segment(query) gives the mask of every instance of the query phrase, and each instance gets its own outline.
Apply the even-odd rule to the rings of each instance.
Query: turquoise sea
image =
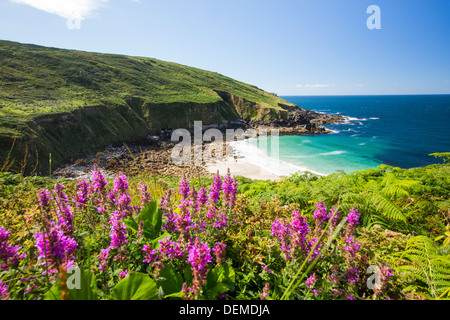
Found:
[[[325,113],[342,115],[349,118],[345,123],[326,126],[334,132],[330,134],[298,136],[279,136],[278,154],[271,154],[272,137],[246,140],[238,145],[237,150],[246,157],[247,161],[260,165],[277,174],[287,175],[299,170],[309,170],[322,174],[329,174],[342,170],[349,173],[355,170],[367,169],[383,164],[404,168],[420,167],[443,161],[428,155],[435,152],[450,152],[450,95],[393,95],[388,96],[284,96],[283,98],[303,108]]]

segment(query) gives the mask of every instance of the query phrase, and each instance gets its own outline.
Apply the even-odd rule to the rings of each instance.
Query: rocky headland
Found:
[[[103,170],[107,176],[112,177],[120,173],[132,175],[175,176],[181,177],[185,175],[193,177],[212,175],[206,170],[206,166],[211,159],[204,153],[202,166],[193,165],[194,146],[191,146],[191,164],[175,164],[172,160],[172,149],[179,141],[171,141],[173,129],[162,129],[158,135],[149,135],[145,142],[127,144],[125,143],[121,146],[109,146],[102,151],[81,159],[72,159],[65,165],[57,169],[54,173],[55,177],[74,179],[88,179],[95,164]],[[202,134],[209,129],[219,129],[224,136],[221,142],[202,142],[203,153],[211,143],[220,143],[223,148],[223,159],[232,157],[236,159],[240,156],[235,155],[233,150],[226,143],[226,129],[234,130],[241,129],[245,132],[258,132],[263,129],[267,134],[271,134],[271,130],[278,130],[279,135],[292,135],[325,134],[332,132],[321,125],[343,122],[345,117],[337,115],[324,114],[304,109],[300,109],[293,112],[285,119],[278,119],[266,121],[255,121],[243,119],[223,122],[219,124],[202,125]],[[246,134],[235,139],[252,138],[251,134]],[[190,126],[189,130],[193,142],[194,134],[194,128]]]

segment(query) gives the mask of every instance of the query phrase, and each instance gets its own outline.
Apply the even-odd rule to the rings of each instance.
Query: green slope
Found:
[[[191,126],[194,120],[202,120],[204,124],[219,123],[223,121],[244,118],[254,120],[270,120],[276,118],[285,118],[296,106],[267,92],[216,73],[150,58],[86,52],[52,48],[0,40],[0,156],[5,159],[15,138],[16,142],[13,151],[14,158],[19,159],[29,152],[30,161],[36,157],[47,164],[48,153],[52,153],[55,162],[59,163],[71,157],[77,157],[97,150],[109,144],[142,139],[148,134],[164,128],[178,128]]]

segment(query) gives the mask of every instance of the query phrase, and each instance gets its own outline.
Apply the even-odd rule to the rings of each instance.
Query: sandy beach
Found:
[[[233,176],[241,176],[252,179],[263,180],[269,180],[276,181],[281,179],[280,177],[263,168],[253,164],[247,162],[243,159],[239,159],[227,158],[229,159],[218,161],[212,162],[206,165],[206,170],[213,174],[219,171],[219,174],[223,176],[226,174],[228,169],[230,169],[230,174]]]

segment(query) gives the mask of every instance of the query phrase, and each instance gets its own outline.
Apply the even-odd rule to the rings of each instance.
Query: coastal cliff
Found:
[[[115,146],[135,142],[145,143],[151,135],[166,137],[174,129],[191,127],[195,121],[201,121],[205,125],[225,127],[237,122],[246,128],[280,128],[280,134],[322,133],[326,130],[319,125],[343,120],[338,116],[326,115],[303,109],[259,88],[232,79],[219,74],[156,59],[51,48],[0,40],[0,152],[0,156],[7,169],[44,172],[48,170],[50,153],[53,167],[60,165],[68,160],[98,152],[108,146]]]

